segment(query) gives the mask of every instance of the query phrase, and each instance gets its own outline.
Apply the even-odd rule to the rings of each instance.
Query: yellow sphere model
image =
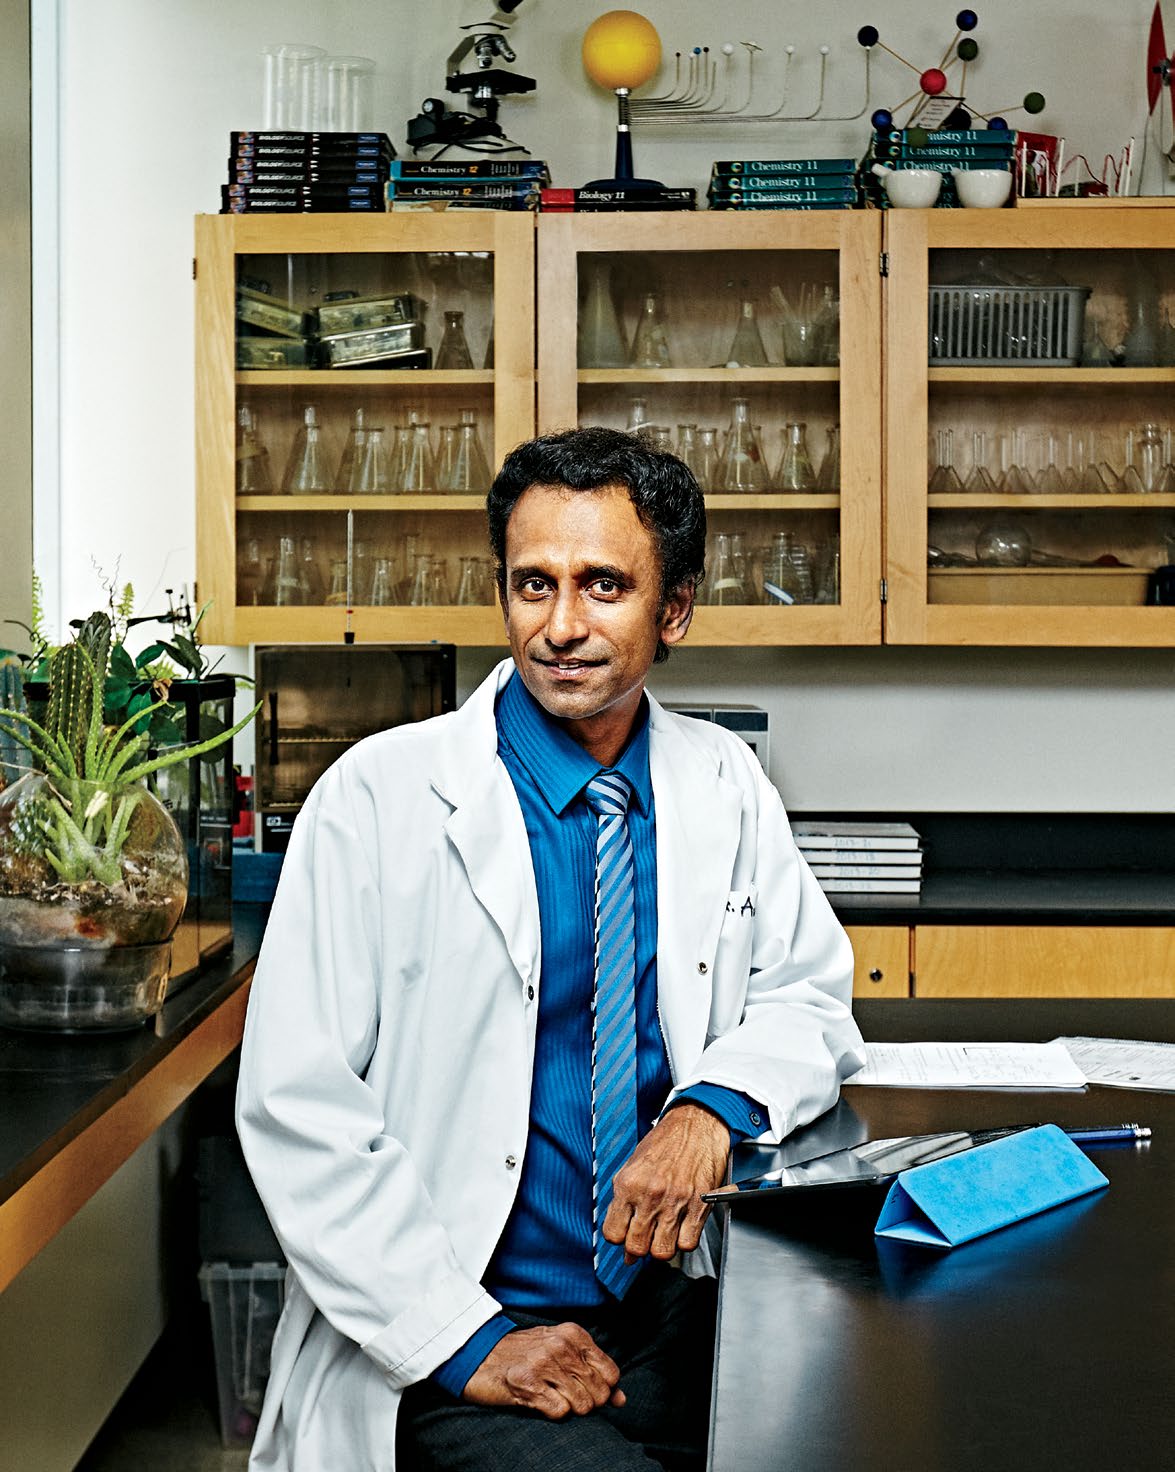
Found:
[[[598,17],[585,32],[582,45],[582,57],[585,71],[600,86],[610,89],[639,87],[655,74],[660,64],[661,44],[656,28],[640,14],[627,10],[613,10]]]

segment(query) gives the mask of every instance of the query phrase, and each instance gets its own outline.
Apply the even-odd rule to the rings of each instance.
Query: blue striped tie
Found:
[[[634,858],[625,815],[632,791],[624,775],[613,772],[601,773],[588,784],[584,796],[597,817],[595,896],[595,978],[592,1079],[594,1202],[594,1263],[598,1280],[618,1298],[623,1298],[641,1264],[625,1265],[623,1247],[605,1241],[601,1228],[613,1195],[612,1178],[634,1151],[637,1141],[634,884]]]

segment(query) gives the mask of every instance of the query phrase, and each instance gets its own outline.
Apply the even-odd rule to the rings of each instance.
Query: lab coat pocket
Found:
[[[758,899],[757,888],[752,886],[747,889],[730,891],[727,898],[712,971],[712,990],[708,1029],[708,1040],[720,1036],[738,1026],[742,1018],[751,964],[754,930],[754,920]]]

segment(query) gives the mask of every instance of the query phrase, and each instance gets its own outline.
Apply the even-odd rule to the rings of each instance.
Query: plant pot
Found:
[[[164,998],[170,961],[170,940],[187,901],[188,867],[185,843],[166,808],[142,786],[112,794],[88,785],[67,799],[44,775],[31,772],[0,794],[0,1023],[17,1027],[77,1031],[131,1027],[156,1014]],[[49,831],[64,809],[68,817],[91,815],[101,807],[113,816],[122,810],[126,837],[104,848],[101,820],[91,846],[73,840],[63,875],[61,846]]]

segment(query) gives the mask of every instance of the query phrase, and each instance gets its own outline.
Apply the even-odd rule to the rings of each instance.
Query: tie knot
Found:
[[[585,796],[589,806],[599,816],[623,816],[626,812],[631,796],[630,782],[621,774],[616,772],[601,772],[586,785]]]

